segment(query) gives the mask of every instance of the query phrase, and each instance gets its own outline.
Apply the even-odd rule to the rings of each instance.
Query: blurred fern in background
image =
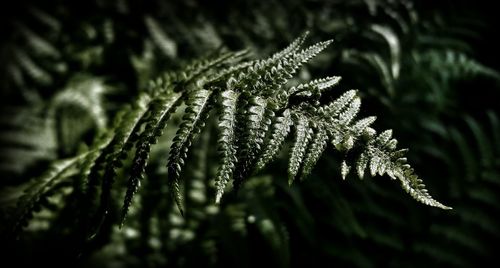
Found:
[[[362,267],[474,266],[480,261],[495,261],[493,245],[500,235],[498,192],[500,188],[500,127],[497,100],[499,96],[498,45],[490,38],[496,31],[488,3],[473,5],[464,1],[444,3],[398,0],[317,1],[239,1],[208,3],[201,1],[154,1],[143,3],[123,0],[111,2],[96,0],[83,3],[46,2],[20,3],[4,16],[6,33],[2,42],[0,142],[2,254],[20,264],[55,263],[102,267],[215,266],[238,266],[273,265],[283,267],[323,264]],[[258,115],[259,102],[270,99],[279,87],[263,90],[262,99],[252,99],[252,103],[231,102],[246,92],[239,87],[213,98],[197,90],[199,99],[207,97],[206,115],[228,123],[219,128],[215,120],[202,120],[192,127],[203,129],[196,139],[188,137],[189,154],[183,156],[184,143],[171,139],[188,127],[182,108],[172,112],[165,133],[134,135],[138,145],[128,148],[134,156],[122,161],[118,154],[97,154],[115,132],[123,107],[136,102],[130,109],[141,109],[137,96],[158,96],[167,84],[176,94],[199,76],[196,72],[202,70],[214,87],[232,85],[228,75],[256,63],[246,59],[266,58],[290,44],[307,29],[312,43],[333,38],[335,43],[298,71],[285,87],[295,92],[288,101],[292,108],[309,113],[307,102],[316,108],[338,98],[346,88],[358,88],[357,95],[364,99],[360,116],[377,114],[376,129],[392,129],[402,146],[410,148],[407,157],[434,195],[455,209],[447,212],[420,205],[399,190],[392,181],[377,177],[356,180],[357,147],[346,151],[347,137],[320,157],[301,149],[303,142],[326,135],[319,126],[300,133],[300,118],[293,118],[292,134],[275,160],[239,186],[238,192],[226,192],[218,205],[215,198],[234,168],[240,181],[250,175],[249,166],[266,164],[251,161],[257,147],[246,143],[242,152],[219,148],[230,145],[216,142],[220,135],[230,136],[243,130],[229,122],[244,122],[248,113],[231,114],[231,107],[245,107]],[[189,178],[178,190],[186,213],[179,214],[166,178],[176,169],[176,163],[186,163],[181,177]],[[334,74],[341,76],[341,89],[321,90],[301,83]],[[316,167],[300,171],[288,163],[290,158],[317,160]],[[264,124],[270,129],[287,118],[281,109],[260,116],[274,119]],[[12,221],[20,215],[30,223],[13,238]],[[310,173],[309,179],[288,186],[287,170],[293,174]],[[36,202],[26,208],[26,215],[15,208],[24,204],[23,193],[33,194]],[[148,123],[136,133],[153,126],[155,117],[162,123],[164,114],[147,111]],[[113,172],[119,179],[107,194],[103,181]],[[33,179],[45,174],[64,174],[54,180]],[[262,130],[255,129],[255,138],[280,137],[278,132],[262,137]],[[226,52],[248,48],[251,55]],[[178,162],[169,148],[180,148]],[[238,159],[249,159],[232,167],[235,152]],[[187,97],[183,106],[199,107]],[[193,65],[192,59],[210,59]],[[122,229],[116,223],[126,215]],[[171,159],[169,169],[164,166],[170,153]],[[103,162],[118,165],[108,170]],[[171,98],[155,104],[164,107]],[[102,207],[101,200],[109,200],[108,207]],[[22,229],[22,219],[13,229]]]

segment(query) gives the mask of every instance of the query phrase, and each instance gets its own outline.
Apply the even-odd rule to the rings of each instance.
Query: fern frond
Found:
[[[414,174],[414,170],[407,164],[407,160],[404,156],[407,150],[396,150],[396,144],[395,139],[391,139],[392,135],[392,130],[386,130],[368,143],[366,149],[363,153],[369,160],[369,167],[371,175],[374,176],[377,174],[382,175],[386,174],[393,179],[399,179],[403,189],[411,195],[414,199],[427,205],[445,209],[452,209],[433,199],[427,191],[422,181],[418,176]],[[358,160],[358,173],[362,173],[362,166],[365,161],[364,159],[360,165],[361,160]]]
[[[144,130],[136,144],[136,148],[137,148],[131,169],[131,173],[129,178],[120,221],[120,225],[122,225],[132,201],[132,200],[140,185],[140,181],[144,176],[146,166],[150,151],[150,147],[157,142],[157,138],[162,135],[164,129],[170,116],[175,110],[181,99],[182,94],[178,93],[170,93],[168,96],[164,97],[152,104],[151,116],[149,118]]]
[[[183,118],[183,120],[175,136],[172,144],[167,166],[168,172],[168,178],[171,191],[179,210],[183,213],[182,196],[179,183],[180,175],[183,166],[190,146],[192,141],[202,129],[209,114],[209,109],[212,103],[212,91],[201,89],[200,90],[194,91],[188,96],[186,103],[187,106]]]
[[[364,174],[364,170],[368,165],[372,176],[388,174],[392,178],[400,180],[403,188],[413,197],[417,200],[425,204],[445,209],[449,208],[431,198],[421,181],[413,174],[413,170],[406,163],[405,150],[396,150],[397,140],[392,139],[392,130],[383,131],[380,135],[376,136],[374,130],[369,127],[376,118],[370,117],[357,121],[354,120],[359,110],[361,102],[354,89],[343,94],[339,98],[327,105],[317,108],[309,106],[303,106],[304,112],[312,113],[319,117],[320,122],[324,122],[324,127],[328,132],[332,142],[339,151],[349,151],[362,140],[366,140],[366,145],[360,144],[361,148],[364,148],[356,163],[356,168],[358,175],[362,178]],[[292,181],[295,175],[299,165],[303,163],[301,153],[302,146],[306,146],[309,140],[305,134],[301,135],[297,132],[297,137],[294,145],[292,149],[292,155],[290,159],[289,172],[289,180]],[[343,179],[351,168],[346,162],[341,168]],[[300,146],[298,143],[299,139],[301,142]],[[299,130],[300,123],[297,127]]]
[[[368,164],[369,160],[369,159],[366,153],[364,153],[364,152],[360,154],[356,162],[356,171],[359,178],[362,179],[364,178],[365,170]]]
[[[216,187],[216,203],[219,203],[225,188],[230,179],[232,178],[235,166],[237,160],[235,138],[235,129],[237,108],[236,105],[239,94],[232,90],[225,90],[220,94],[221,98],[220,116],[219,123],[220,135],[218,141],[218,149],[222,157],[221,163],[218,169],[215,181]]]
[[[292,62],[288,64],[284,65],[291,69],[295,70],[303,64],[307,62],[311,59],[317,55],[326,48],[332,43],[333,43],[333,40],[326,40],[328,41],[323,41],[315,44],[303,50],[298,53],[293,55]]]
[[[415,199],[420,202],[427,205],[444,209],[453,209],[450,207],[446,206],[435,200],[432,197],[425,188],[425,185],[421,179],[420,180],[416,174],[415,176],[413,169],[406,165],[398,166],[402,164],[397,163],[399,164],[390,168],[395,171],[386,173],[393,178],[395,177],[399,179],[404,190],[408,193]],[[391,176],[391,173],[395,175]]]
[[[293,77],[293,75],[298,69],[300,67],[314,57],[331,44],[333,40],[326,41],[320,42],[290,56],[290,58],[286,58],[279,62],[277,66],[274,70],[271,67],[271,72],[267,72],[267,77],[271,78],[271,85],[274,87],[283,85],[289,78]],[[278,96],[281,92],[276,93],[272,91],[268,90],[267,95],[277,94]],[[290,92],[284,93],[288,96],[290,96]]]
[[[442,76],[445,81],[450,81],[478,75],[482,75],[496,79],[500,79],[500,73],[497,71],[486,66],[462,52],[450,49],[446,50],[430,50],[420,54],[414,55],[416,62],[422,64],[434,72]]]
[[[320,96],[324,91],[333,87],[337,85],[342,78],[338,76],[333,76],[331,77],[327,77],[313,80],[307,83],[301,84],[292,88],[288,90],[290,95],[295,95],[303,97],[310,97],[314,95]]]
[[[306,152],[306,150],[311,139],[311,129],[309,125],[309,120],[303,116],[299,116],[295,121],[295,140],[291,152],[288,169],[288,181],[291,186],[298,172]]]
[[[309,145],[307,153],[303,161],[303,168],[301,176],[301,180],[308,176],[319,159],[323,153],[327,145],[328,137],[327,132],[324,127],[319,127],[314,134],[312,138],[311,144]]]
[[[83,187],[83,192],[88,195],[87,200],[93,200],[92,196],[96,190],[95,187],[97,186],[99,178],[99,172],[104,169],[104,162],[109,153],[113,151],[108,147],[115,137],[115,133],[112,131],[108,131],[110,132],[103,133],[101,137],[97,137],[90,148],[91,153],[89,155],[85,160],[81,167],[80,176],[81,174],[81,181],[85,184]],[[110,129],[114,130],[120,127],[125,119],[125,116],[130,112],[128,107],[117,112]],[[105,151],[106,147],[108,149]]]
[[[341,125],[347,125],[351,123],[352,121],[357,115],[360,109],[361,101],[359,97],[355,97],[350,103],[346,110],[339,115],[338,123]]]
[[[274,54],[271,58],[271,60],[276,60],[281,58],[286,57],[297,51],[303,43],[309,34],[309,31],[305,31],[301,36],[296,39],[288,46],[284,49]]]
[[[81,170],[77,182],[83,186],[75,192],[84,195],[86,203],[80,216],[86,224],[86,218],[92,218],[99,226],[92,223],[89,227],[95,230],[102,224],[114,196],[112,188],[118,172],[135,147],[119,225],[123,223],[143,178],[150,154],[151,147],[161,135],[170,116],[182,101],[186,106],[178,129],[172,141],[166,166],[168,189],[182,215],[184,210],[184,201],[181,174],[194,140],[203,129],[212,110],[217,110],[219,116],[218,127],[219,132],[217,144],[220,160],[214,180],[216,188],[215,201],[219,203],[229,181],[233,180],[233,188],[237,189],[253,172],[262,170],[281,150],[293,126],[294,136],[287,169],[289,185],[299,176],[303,179],[309,175],[325,150],[329,141],[339,151],[345,153],[341,168],[341,175],[344,180],[351,169],[355,169],[361,179],[368,168],[372,176],[386,174],[391,178],[399,180],[406,191],[417,200],[428,205],[448,209],[432,198],[406,161],[405,150],[396,150],[397,144],[390,130],[377,134],[371,127],[376,117],[356,119],[362,102],[356,90],[349,90],[336,99],[328,102],[322,94],[328,89],[338,84],[340,77],[333,76],[319,79],[293,87],[285,86],[297,69],[328,46],[332,41],[321,42],[300,50],[305,34],[288,47],[265,60],[238,62],[247,52],[219,53],[200,61],[196,61],[180,71],[169,72],[151,83],[149,90],[140,93],[133,105],[121,110],[108,131],[103,130],[90,148],[70,164],[65,165],[48,174],[28,195],[30,199],[20,205],[20,218],[26,218],[34,204],[66,177],[73,166]],[[87,100],[78,104],[88,110],[97,105],[94,100]],[[79,102],[75,98],[62,95],[61,103]],[[100,203],[95,214],[94,197],[100,191]],[[102,117],[104,110],[95,110],[91,117]],[[190,195],[191,179],[183,190]],[[103,129],[107,122],[95,123]],[[100,182],[101,189],[96,188]]]
[[[263,144],[265,135],[265,122],[266,110],[268,103],[264,98],[258,97],[251,97],[248,101],[247,107],[242,112],[244,115],[245,121],[240,123],[245,125],[241,128],[243,131],[238,141],[238,164],[236,168],[237,172],[235,179],[235,187],[238,188],[246,177],[249,175],[254,165],[254,161],[261,149],[261,145]]]
[[[359,109],[360,103],[356,90],[349,90],[330,104],[321,107],[315,112],[327,122],[325,126],[331,137],[331,143],[340,151],[346,151],[351,149],[355,142],[353,134],[349,124],[355,117]]]
[[[341,176],[343,180],[345,180],[350,171],[351,167],[349,166],[345,160],[344,160],[341,165]]]
[[[144,122],[147,117],[147,113],[151,99],[148,95],[143,94],[138,99],[133,106],[125,110],[122,120],[119,123],[115,133],[112,139],[109,143],[103,150],[103,165],[105,168],[102,176],[101,201],[98,213],[96,217],[97,222],[102,222],[102,219],[105,215],[109,205],[111,189],[117,175],[117,168],[123,167],[122,161],[127,157],[139,135],[141,129]],[[96,168],[91,170],[89,177],[100,176],[94,173],[99,172],[99,166],[96,166]]]
[[[277,93],[276,91],[291,78],[298,68],[322,51],[334,41],[330,40],[315,44],[299,52],[293,53],[288,56],[284,55],[280,58],[258,61],[247,68],[246,72],[240,74],[241,79],[238,79],[238,87],[243,89],[243,91],[253,95],[260,95],[267,96],[285,94],[289,96],[287,92],[282,92],[287,89],[280,89]]]
[[[330,104],[324,107],[321,107],[319,111],[322,115],[332,118],[337,118],[340,114],[353,100],[356,96],[358,91],[354,90],[349,90],[343,94],[338,98]]]
[[[212,71],[220,67],[224,64],[228,63],[232,61],[236,61],[244,57],[248,54],[248,50],[240,50],[242,51],[230,52],[225,52],[214,55],[207,58],[203,60],[196,60],[183,69],[178,75],[180,81],[189,82],[199,77],[203,74],[205,74],[209,71]],[[212,79],[216,79],[222,76],[223,77],[226,71],[222,69],[220,73],[214,72]]]
[[[259,158],[256,164],[256,171],[263,169],[267,164],[275,158],[284,143],[287,136],[290,131],[290,126],[293,124],[291,114],[289,109],[286,109],[283,113],[283,115],[275,119],[275,123],[273,124],[269,140],[265,146],[262,154]]]
[[[353,124],[352,131],[355,136],[359,136],[363,134],[363,133],[376,119],[375,115],[358,120],[354,125]]]

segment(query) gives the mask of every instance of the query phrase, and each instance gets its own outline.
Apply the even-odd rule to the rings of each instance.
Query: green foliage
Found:
[[[338,82],[338,78],[327,78],[290,88],[282,86],[297,68],[325,48],[331,42],[321,42],[299,51],[304,35],[283,51],[266,60],[254,61],[243,69],[236,68],[222,76],[204,74],[237,54],[223,54],[214,60],[195,64],[188,67],[173,81],[159,80],[156,87],[151,90],[152,94],[141,93],[135,103],[121,112],[113,128],[108,130],[107,138],[99,140],[87,151],[73,159],[54,166],[54,170],[36,181],[38,187],[30,187],[22,197],[17,209],[19,213],[15,226],[29,218],[33,207],[37,206],[42,196],[50,194],[57,182],[67,180],[66,170],[73,168],[80,162],[86,162],[81,171],[83,181],[87,181],[86,195],[92,197],[96,181],[101,181],[101,196],[94,229],[99,227],[108,212],[112,196],[111,192],[119,170],[135,145],[136,149],[130,170],[120,222],[124,220],[144,174],[151,147],[162,134],[169,118],[183,99],[186,107],[179,127],[171,145],[167,166],[169,187],[172,195],[182,214],[184,210],[183,195],[181,190],[182,168],[186,163],[192,143],[204,127],[215,102],[219,102],[220,118],[219,148],[222,158],[216,180],[217,188],[216,200],[219,201],[226,185],[233,177],[237,187],[255,168],[257,162],[261,168],[279,150],[288,131],[289,125],[293,125],[295,130],[288,171],[290,184],[302,168],[301,176],[307,176],[321,155],[328,139],[339,151],[347,153],[357,145],[362,152],[356,168],[362,178],[364,168],[368,165],[372,176],[388,174],[391,178],[400,180],[403,188],[418,201],[436,207],[447,208],[431,197],[404,158],[404,150],[396,150],[396,139],[391,139],[392,131],[386,131],[376,136],[374,130],[367,127],[375,120],[371,118],[354,121],[360,107],[360,100],[355,90],[348,91],[334,101],[319,106],[322,92]],[[269,142],[263,143],[272,120],[278,121],[273,125]],[[300,94],[302,101],[297,103],[288,100]],[[221,90],[215,85],[228,85],[227,89]],[[269,149],[263,150],[263,144],[268,144]],[[275,111],[282,115],[275,119]],[[63,97],[55,97],[60,103]],[[238,172],[232,177],[234,169]],[[221,98],[216,99],[219,91]]]

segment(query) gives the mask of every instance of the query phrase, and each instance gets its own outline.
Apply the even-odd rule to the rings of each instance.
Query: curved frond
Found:
[[[269,141],[265,145],[264,149],[256,164],[256,171],[263,169],[268,163],[274,159],[283,145],[288,134],[289,134],[291,125],[293,124],[291,114],[289,108],[283,112],[282,116],[276,117],[274,125],[273,123]]]
[[[303,167],[302,171],[301,178],[302,179],[308,176],[319,159],[323,153],[327,145],[328,138],[327,131],[323,128],[319,127],[315,132],[313,136],[306,155],[303,161]]]
[[[180,186],[180,174],[183,166],[184,166],[188,151],[194,138],[198,135],[205,123],[205,121],[208,117],[212,100],[212,91],[201,89],[192,92],[187,98],[186,103],[187,107],[186,107],[182,122],[173,140],[167,165],[168,173],[168,179],[171,191],[179,209],[183,214],[182,196]]]
[[[392,135],[392,130],[386,130],[380,134],[374,139],[369,142],[365,151],[363,152],[369,160],[369,167],[371,175],[374,176],[377,174],[382,175],[386,174],[393,179],[399,180],[404,190],[409,193],[412,197],[418,201],[428,205],[444,209],[452,209],[433,199],[425,188],[423,181],[414,174],[414,170],[407,164],[407,160],[404,156],[407,150],[396,150],[394,139],[391,139]]]
[[[295,123],[295,140],[291,150],[288,169],[288,180],[289,184],[292,184],[303,162],[303,159],[306,153],[306,150],[311,139],[311,133],[312,131],[309,125],[309,120],[303,116],[299,116]]]
[[[151,105],[154,107],[151,112],[151,116],[149,117],[144,130],[136,144],[136,150],[131,169],[131,173],[128,182],[120,223],[122,225],[134,196],[138,189],[140,184],[140,180],[143,179],[147,162],[149,155],[151,146],[157,142],[158,137],[162,135],[165,127],[170,116],[175,110],[180,101],[182,95],[179,93],[170,93],[168,96],[164,97]]]
[[[237,159],[236,151],[235,136],[236,114],[237,110],[236,106],[239,94],[232,90],[225,90],[220,95],[221,99],[219,124],[220,134],[218,141],[218,150],[222,157],[221,163],[218,169],[215,181],[216,187],[216,203],[219,203],[226,186],[232,177]]]
[[[251,97],[248,102],[247,106],[243,110],[244,116],[240,117],[246,120],[238,123],[245,125],[239,128],[243,130],[238,141],[238,164],[236,168],[237,172],[235,179],[235,187],[238,188],[246,177],[250,174],[254,165],[254,161],[261,149],[261,145],[263,144],[266,130],[264,127],[267,124],[264,122],[266,114],[267,102],[264,98],[258,97]]]

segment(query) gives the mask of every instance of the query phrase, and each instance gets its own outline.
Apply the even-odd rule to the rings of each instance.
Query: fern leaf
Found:
[[[211,99],[212,93],[211,91],[203,89],[191,92],[186,102],[187,106],[183,118],[183,120],[173,140],[167,165],[169,184],[175,201],[181,213],[183,213],[182,196],[180,188],[180,174],[186,158],[189,148],[191,145],[192,141],[201,130],[209,114],[209,107],[212,101]]]
[[[55,187],[64,181],[73,169],[80,167],[82,181],[88,180],[86,199],[97,193],[96,184],[102,183],[100,205],[95,219],[102,222],[111,202],[111,188],[124,159],[136,147],[121,214],[120,225],[124,221],[145,172],[152,144],[161,136],[170,115],[181,101],[185,101],[186,107],[182,120],[171,145],[167,165],[169,189],[182,215],[184,210],[181,189],[181,173],[193,141],[202,130],[215,103],[219,103],[219,131],[218,148],[221,158],[215,179],[216,187],[216,202],[220,202],[228,182],[233,178],[235,188],[251,175],[252,170],[260,170],[277,155],[294,124],[294,139],[288,165],[288,180],[291,185],[300,171],[300,178],[305,178],[310,173],[324,151],[329,140],[338,150],[346,152],[341,168],[341,175],[344,180],[353,167],[361,179],[368,168],[372,176],[386,174],[391,178],[399,180],[406,191],[418,201],[435,207],[448,208],[432,198],[406,161],[405,150],[396,150],[397,140],[393,138],[390,130],[378,134],[370,126],[375,120],[375,116],[356,120],[361,103],[356,90],[348,91],[335,100],[325,105],[321,105],[323,92],[339,83],[340,77],[333,76],[315,80],[291,88],[285,86],[297,69],[328,46],[332,41],[321,42],[300,50],[307,33],[286,48],[266,60],[247,61],[235,65],[238,59],[247,53],[219,53],[201,61],[196,61],[180,71],[170,72],[150,83],[150,91],[142,92],[134,105],[120,112],[114,125],[98,139],[90,149],[75,160],[60,163],[28,191],[25,198],[20,201],[18,218],[22,221],[29,216],[35,205]],[[81,215],[83,220],[94,207],[89,205]],[[79,103],[87,108],[97,104],[88,99],[86,103]],[[93,117],[102,117],[105,111],[101,109]],[[29,67],[29,56],[24,62],[25,68]],[[156,27],[151,19],[146,18],[146,22]],[[22,55],[17,56],[23,64]],[[104,120],[97,125],[106,125]],[[164,37],[156,34],[158,40]],[[43,75],[41,68],[38,75]]]
[[[407,164],[407,160],[404,156],[407,150],[395,150],[395,146],[388,146],[388,144],[393,144],[392,134],[392,130],[386,130],[380,134],[368,144],[366,149],[362,154],[366,155],[370,162],[370,172],[372,176],[377,174],[382,175],[386,174],[393,179],[397,179],[401,182],[402,188],[412,196],[416,200],[427,205],[445,209],[452,209],[433,199],[427,191],[422,181],[418,176],[414,174],[414,170]],[[358,160],[358,165],[363,164],[367,160],[362,160]]]
[[[290,95],[295,95],[303,97],[309,97],[314,94],[321,95],[322,92],[337,85],[342,78],[338,76],[333,76],[331,77],[327,77],[313,80],[308,83],[301,84],[292,88],[288,90]]]
[[[279,61],[273,68],[268,66],[264,63],[263,68],[268,67],[268,71],[263,73],[265,74],[261,76],[267,85],[267,86],[258,91],[259,93],[263,90],[267,89],[264,95],[270,95],[275,94],[277,95],[284,94],[280,92],[287,91],[287,89],[280,89],[277,93],[273,91],[282,85],[286,83],[289,78],[293,77],[293,75],[298,69],[300,67],[327,47],[334,41],[329,39],[328,41],[320,42],[290,56]],[[286,95],[289,96],[289,92],[285,92]]]
[[[112,133],[108,132],[101,135],[103,136],[97,138],[94,142],[87,157],[85,159],[80,168],[80,180],[82,184],[80,191],[87,196],[87,198],[89,201],[94,199],[95,188],[98,183],[98,176],[97,178],[98,170],[102,170],[102,164],[104,161],[106,155],[101,151],[109,145],[113,138]],[[115,119],[115,123],[121,121],[123,113],[119,113]],[[94,175],[91,177],[90,175]]]
[[[391,178],[400,179],[404,189],[417,200],[426,204],[442,208],[448,208],[435,200],[428,194],[420,180],[417,180],[416,175],[408,171],[411,168],[406,163],[405,150],[396,150],[397,144],[397,140],[392,138],[392,130],[387,130],[376,136],[376,131],[369,127],[374,121],[376,117],[369,117],[358,121],[354,121],[360,107],[360,100],[357,96],[356,90],[351,90],[342,95],[334,101],[327,105],[317,108],[307,105],[300,106],[304,113],[314,114],[320,117],[319,120],[324,123],[323,126],[331,138],[332,142],[339,151],[347,151],[353,148],[359,137],[362,137],[366,144],[362,146],[363,150],[355,163],[357,175],[362,179],[367,165],[372,176],[388,174]],[[304,138],[304,136],[297,135],[290,160],[289,171],[289,179],[293,180],[295,168],[301,164],[300,147],[297,142],[301,138],[303,144],[308,142],[308,138]],[[342,177],[345,178],[350,169],[346,161],[341,166]]]
[[[161,99],[153,104],[154,108],[152,114],[148,120],[144,131],[141,135],[136,145],[137,150],[136,151],[131,170],[130,179],[129,177],[124,203],[122,208],[122,212],[120,220],[120,225],[122,225],[124,221],[133,198],[139,187],[140,181],[144,176],[145,170],[149,156],[151,146],[157,142],[157,138],[162,135],[164,129],[170,116],[175,110],[180,101],[181,97],[181,93],[171,93],[170,95]]]
[[[349,90],[343,94],[329,105],[325,107],[321,107],[319,112],[322,114],[331,118],[335,118],[339,116],[342,111],[351,103],[356,96],[358,91],[354,90]]]
[[[275,122],[272,127],[270,139],[267,143],[263,152],[259,158],[256,164],[256,171],[263,169],[268,163],[274,159],[280,150],[287,136],[290,131],[290,127],[293,123],[292,121],[291,114],[289,109],[284,111],[282,116],[276,118]]]
[[[123,157],[123,154],[129,151],[138,137],[141,127],[147,116],[147,113],[151,99],[148,95],[142,94],[134,104],[133,107],[127,109],[124,113],[123,117],[114,130],[116,132],[111,143],[105,149],[111,152],[110,156],[107,161],[106,165],[109,166],[110,161],[119,161],[119,157]]]
[[[343,180],[345,180],[350,171],[351,167],[347,164],[345,160],[344,160],[341,165],[341,176]]]
[[[135,105],[126,111],[121,121],[115,130],[116,132],[110,143],[102,150],[105,157],[104,162],[105,169],[102,178],[101,202],[95,218],[96,224],[100,225],[105,217],[110,201],[111,189],[117,175],[116,169],[122,167],[122,162],[128,155],[137,139],[143,123],[147,117],[147,113],[151,99],[148,95],[142,94],[134,104]],[[99,176],[91,172],[91,173],[89,177]],[[98,169],[93,169],[94,172],[98,172]]]
[[[247,55],[249,51],[245,50],[234,52],[227,52],[218,54],[207,58],[203,60],[196,60],[192,63],[186,67],[181,72],[177,74],[178,78],[177,79],[178,81],[189,82],[198,78],[210,71],[216,70],[218,68],[222,65],[229,62],[229,61],[236,60]],[[220,72],[218,72],[212,75],[211,79],[225,80],[221,78],[224,78],[230,74],[223,70]],[[234,71],[240,70],[241,67],[235,67]]]
[[[350,103],[346,110],[340,115],[339,116],[339,124],[343,125],[347,125],[351,123],[351,121],[355,118],[359,111],[361,103],[359,97],[355,97]]]
[[[94,141],[91,147],[92,153],[85,160],[81,168],[81,178],[82,182],[86,181],[86,185],[84,189],[86,195],[88,195],[87,200],[91,200],[94,198],[88,198],[94,195],[95,189],[96,185],[97,187],[99,177],[98,174],[102,167],[105,159],[108,155],[102,151],[107,148],[110,149],[109,144],[113,141],[115,133],[111,131],[109,131],[105,133],[104,132],[103,136]],[[121,109],[116,115],[114,119],[112,124],[111,129],[118,129],[123,122],[125,115],[129,112],[128,109]]]
[[[326,147],[328,139],[328,136],[325,128],[320,128],[316,130],[316,132],[309,146],[307,154],[304,159],[303,164],[303,168],[301,178],[302,179],[308,176],[317,162],[321,156]]]
[[[309,34],[309,31],[305,31],[301,36],[296,39],[288,46],[284,49],[274,54],[271,58],[271,60],[276,60],[290,55],[298,50],[305,40]]]
[[[264,141],[265,131],[262,127],[264,123],[264,118],[266,114],[267,101],[260,97],[251,97],[248,102],[247,108],[244,109],[246,122],[241,122],[246,125],[243,129],[244,132],[239,140],[239,145],[237,175],[235,178],[235,189],[239,187],[243,181],[244,178],[248,176]]]
[[[413,169],[408,167],[407,165],[403,165],[395,167],[391,169],[395,171],[393,176],[399,179],[404,190],[412,196],[416,200],[422,203],[430,206],[437,207],[443,209],[453,209],[450,207],[446,206],[432,198],[425,187],[422,180],[417,177],[414,173]]]
[[[248,121],[249,141],[248,152],[250,152],[249,156],[249,160],[253,161],[257,153],[260,152],[264,137],[269,123],[267,122],[268,118],[274,115],[274,112],[269,108],[266,100],[261,98],[252,98],[250,101],[250,107],[248,113]]]
[[[328,41],[323,41],[315,44],[305,49],[298,53],[293,55],[293,64],[288,65],[292,68],[297,68],[302,64],[307,62],[312,58],[314,57],[322,51],[332,43],[333,43],[333,40],[326,40]]]
[[[352,132],[355,136],[359,136],[363,134],[363,133],[376,119],[375,115],[358,120],[352,127]]]
[[[350,124],[359,111],[360,105],[360,99],[356,96],[357,92],[356,90],[352,90],[345,93],[328,105],[318,109],[318,113],[327,120],[326,126],[330,136],[332,144],[340,151],[348,151],[354,146],[356,133],[353,133],[353,129]]]
[[[387,130],[378,135],[380,136],[378,136],[376,139],[376,141],[379,145],[383,146],[383,145],[387,144],[387,142],[391,139],[392,135],[392,130]]]
[[[237,108],[236,106],[239,93],[232,90],[227,90],[221,93],[221,104],[219,124],[220,134],[218,141],[219,152],[221,153],[222,157],[221,163],[218,169],[215,181],[216,187],[216,203],[219,203],[225,188],[227,184],[232,177],[234,171],[236,160],[235,136],[236,112]]]
[[[287,89],[279,89],[284,84],[291,78],[298,68],[315,56],[329,45],[333,40],[328,40],[311,46],[299,52],[273,60],[265,61],[258,61],[247,68],[246,72],[242,74],[242,79],[239,79],[238,83],[241,84],[252,85],[250,86],[242,86],[245,92],[255,95],[271,96],[272,95],[278,96],[283,95],[288,95]]]
[[[359,178],[362,179],[364,178],[364,173],[368,163],[369,159],[366,153],[361,153],[356,163],[356,171]]]
[[[292,184],[298,172],[304,157],[309,142],[311,138],[311,133],[310,135],[311,130],[309,126],[309,121],[304,116],[300,116],[296,121],[295,132],[295,140],[291,152],[288,169],[288,180],[289,184]]]
[[[371,176],[375,176],[379,170],[380,168],[381,170],[384,164],[385,166],[385,162],[383,162],[380,156],[376,154],[375,154],[371,156],[369,168],[370,168],[370,172]]]
[[[132,147],[134,142],[137,138],[146,116],[151,99],[146,95],[142,95],[132,108],[125,114],[123,119],[116,129],[116,133],[113,139],[106,149],[111,151],[110,157],[108,157],[106,165],[109,167],[116,167],[121,166],[121,159]]]

